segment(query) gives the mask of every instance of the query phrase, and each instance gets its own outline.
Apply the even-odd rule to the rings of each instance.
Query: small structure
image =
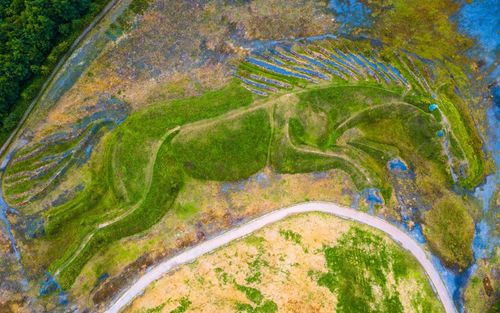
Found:
[[[439,130],[436,134],[438,137],[442,138],[444,135],[445,134],[443,130]]]
[[[430,104],[428,108],[430,112],[432,112],[438,109],[438,105],[434,103]]]

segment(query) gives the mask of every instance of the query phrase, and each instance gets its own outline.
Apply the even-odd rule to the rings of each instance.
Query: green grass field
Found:
[[[348,173],[359,190],[369,187],[379,188],[387,204],[393,193],[386,162],[395,157],[400,157],[411,166],[431,175],[435,184],[430,185],[425,182],[426,176],[417,174],[417,184],[432,206],[438,194],[447,195],[452,203],[438,205],[424,217],[425,233],[433,249],[449,263],[463,267],[471,261],[470,242],[472,235],[469,231],[454,231],[470,221],[465,201],[451,192],[452,182],[441,140],[435,133],[444,127],[441,114],[428,112],[429,95],[424,92],[418,77],[411,80],[420,87],[409,90],[399,85],[389,85],[371,80],[349,81],[338,79],[312,85],[298,78],[280,75],[245,62],[237,69],[245,75],[255,74],[289,84],[291,88],[279,88],[267,98],[255,95],[234,79],[223,89],[207,92],[197,97],[152,104],[128,117],[126,121],[104,137],[86,168],[91,181],[76,197],[64,204],[51,208],[44,213],[46,236],[39,239],[47,249],[41,250],[33,248],[26,254],[41,264],[46,264],[64,289],[69,289],[85,264],[95,255],[120,239],[143,232],[157,223],[170,210],[186,178],[191,177],[202,180],[235,181],[249,177],[268,166],[277,173],[299,173],[338,169]],[[455,156],[468,164],[467,176],[460,178],[459,185],[471,186],[484,176],[484,164],[474,145],[464,149],[467,142],[475,142],[477,136],[452,102],[441,100],[439,109],[449,122],[450,143]],[[30,162],[18,162],[8,168],[4,186],[9,185],[9,175],[32,168]],[[62,145],[49,147],[40,155],[47,155],[63,151],[75,143],[70,141]],[[20,192],[36,183],[28,181],[20,187],[7,188],[6,195]],[[397,304],[388,297],[385,305],[397,311]],[[443,219],[450,214],[456,218]],[[444,219],[450,227],[444,227]]]
[[[391,283],[388,282],[388,272],[392,276],[396,283],[414,276],[418,269],[418,265],[403,251],[392,246],[386,245],[381,237],[359,228],[353,227],[343,235],[335,246],[324,248],[324,254],[328,271],[324,273],[314,273],[320,285],[326,287],[337,296],[336,312],[405,312],[398,293],[390,290]],[[417,291],[418,295],[412,302],[416,312],[438,312],[442,309],[433,301],[433,292],[426,283],[426,288]],[[378,292],[373,292],[376,287]],[[377,308],[373,308],[374,304]]]

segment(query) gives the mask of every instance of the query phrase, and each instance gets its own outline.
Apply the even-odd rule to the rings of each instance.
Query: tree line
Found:
[[[0,144],[6,139],[10,131],[14,128],[31,101],[39,91],[44,81],[67,50],[85,27],[104,6],[108,0],[0,0]]]

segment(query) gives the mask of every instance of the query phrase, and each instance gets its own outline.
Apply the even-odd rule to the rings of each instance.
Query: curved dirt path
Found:
[[[344,154],[331,151],[321,151],[321,150],[306,146],[298,146],[294,144],[290,137],[289,125],[289,121],[287,120],[284,131],[288,144],[296,151],[305,153],[314,154],[326,157],[333,157],[341,159],[348,163],[353,165],[353,167],[360,171],[365,177],[368,183],[372,183],[372,179],[368,173],[365,168],[354,161],[350,159]]]
[[[115,300],[105,313],[117,313],[124,309],[133,299],[142,294],[148,285],[157,280],[172,270],[183,264],[193,262],[199,257],[223,246],[234,240],[241,238],[266,226],[294,214],[312,212],[322,212],[358,222],[375,228],[384,232],[416,258],[427,274],[435,292],[442,303],[446,313],[456,313],[456,309],[450,296],[438,272],[435,268],[422,247],[407,234],[388,222],[377,217],[349,208],[326,202],[307,202],[271,212],[219,235],[187,250],[159,264],[146,273]]]

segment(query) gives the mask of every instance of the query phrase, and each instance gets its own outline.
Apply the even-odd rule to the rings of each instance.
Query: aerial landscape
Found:
[[[493,0],[213,0],[2,0],[0,10],[0,312],[122,312],[133,313],[232,312],[263,313],[286,312],[417,312],[500,313],[500,2]]]

